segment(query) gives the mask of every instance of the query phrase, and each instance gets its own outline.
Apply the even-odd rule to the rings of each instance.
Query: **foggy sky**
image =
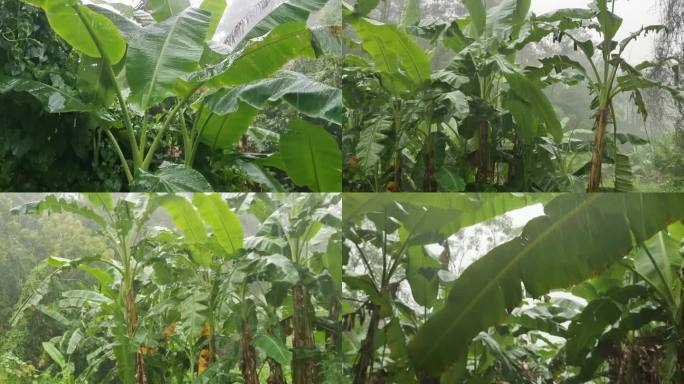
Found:
[[[654,24],[658,24],[660,19],[660,12],[656,0],[617,0],[616,13],[623,18],[623,25],[616,39],[621,39],[642,26]],[[235,23],[251,11],[259,0],[227,0],[227,10],[219,26],[215,40],[221,40],[234,27]],[[654,35],[652,34],[647,37],[643,37],[632,43],[625,56],[630,63],[635,64],[653,58],[654,42]],[[584,8],[592,1],[588,0],[532,0],[532,13],[541,14],[562,8]],[[273,8],[287,0],[272,0],[269,9]],[[191,0],[192,6],[199,6],[202,0]],[[137,0],[117,0],[126,3],[132,3]]]
[[[616,4],[615,13],[619,16],[623,18],[622,28],[616,37],[617,41],[626,37],[631,33],[646,25],[659,24],[660,20],[660,12],[656,0],[618,0]],[[626,53],[625,58],[632,64],[636,64],[653,58],[655,39],[655,35],[650,34],[646,37],[641,37],[638,41],[632,42]],[[585,8],[591,2],[588,0],[532,0],[532,11],[538,15],[558,9],[565,8]]]

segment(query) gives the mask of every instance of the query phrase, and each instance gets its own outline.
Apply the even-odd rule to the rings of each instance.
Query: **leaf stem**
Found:
[[[643,242],[639,244],[643,250],[644,250],[652,264],[654,268],[657,272],[659,278],[663,284],[667,294],[667,299],[674,308],[676,306],[676,302],[669,285],[660,267],[655,260],[655,259],[646,245]]]
[[[142,161],[142,156],[140,152],[133,128],[128,109],[111,64],[104,50],[102,42],[100,41],[92,27],[81,10],[79,5],[72,6],[73,8],[88,31],[100,54],[107,73],[110,78],[116,93],[122,112],[133,157],[134,167],[135,165],[136,170]]]
[[[144,158],[141,168],[146,171],[149,169],[155,153],[159,146],[162,138],[168,129],[175,116],[188,99],[202,86],[199,84],[190,92],[189,92],[187,97],[177,103],[174,107],[168,114],[166,119],[161,129],[157,133],[151,145],[150,146],[146,156]]]
[[[180,112],[178,117],[182,132],[184,145],[184,150],[185,166],[191,166],[190,161],[192,154],[193,141],[190,133],[188,130],[187,125],[185,119],[184,112]]]
[[[130,184],[133,180],[133,176],[129,167],[126,159],[116,139],[109,129],[104,130],[112,144],[122,164],[127,179]]]

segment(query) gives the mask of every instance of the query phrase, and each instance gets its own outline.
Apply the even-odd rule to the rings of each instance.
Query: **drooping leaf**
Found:
[[[211,148],[220,149],[231,149],[236,142],[243,136],[258,113],[257,109],[244,102],[240,102],[237,98],[235,100],[234,109],[230,108],[226,114],[214,113],[209,105],[215,101],[220,104],[222,92],[207,97],[207,106],[201,108],[200,112],[197,118],[197,124],[201,129],[200,138],[201,142],[207,145]]]
[[[182,196],[178,195],[168,195],[162,197],[161,204],[169,214],[173,220],[175,225],[184,233],[186,241],[191,244],[201,244],[207,240],[207,231],[200,216],[189,200]]]
[[[258,273],[260,277],[266,279],[272,283],[283,284],[290,286],[297,284],[300,280],[299,272],[293,261],[282,255],[276,254],[274,255],[266,256],[259,259],[255,262],[259,265]]]
[[[70,355],[74,352],[83,338],[83,335],[80,329],[76,329],[72,334],[69,340],[67,348],[67,354]]]
[[[504,75],[517,99],[524,100],[526,108],[530,108],[538,114],[544,122],[549,134],[559,142],[563,135],[562,127],[552,104],[537,85],[531,80],[524,75],[516,72],[506,72]]]
[[[193,202],[202,218],[212,229],[214,234],[222,248],[226,251],[228,256],[233,256],[243,247],[243,231],[242,226],[238,217],[229,207],[219,194],[204,194],[198,193],[193,197]]]
[[[48,112],[53,113],[76,112],[86,112],[92,109],[78,98],[52,86],[37,81],[19,78],[13,78],[0,76],[0,94],[11,92],[26,92],[30,94],[38,100]]]
[[[297,185],[306,186],[316,192],[332,192],[341,190],[341,177],[342,157],[341,152],[334,138],[321,127],[304,121],[295,120],[290,122],[288,129],[281,137],[280,152],[287,172],[290,177]]]
[[[423,85],[430,80],[431,69],[428,57],[424,52],[421,46],[415,42],[404,32],[394,25],[380,24],[365,20],[361,20],[354,24],[354,29],[362,39],[362,46],[372,59],[376,69],[381,72],[395,76],[404,75],[412,82],[413,86],[418,87]]]
[[[284,342],[274,337],[273,335],[261,333],[262,334],[257,335],[252,342],[253,345],[275,361],[282,365],[286,365],[290,363],[292,359],[292,353],[286,346]]]
[[[230,89],[219,90],[207,98],[205,106],[221,116],[234,111],[240,100],[258,109],[264,109],[271,103],[283,100],[300,112],[310,117],[319,118],[338,124],[342,123],[343,108],[341,90],[313,80],[305,75],[296,72],[282,71],[275,76]]]
[[[654,308],[644,307],[637,311],[623,313],[617,326],[604,333],[596,340],[589,340],[591,344],[588,349],[592,352],[587,355],[582,356],[576,364],[580,367],[580,371],[574,379],[578,382],[587,381],[594,377],[595,373],[608,358],[610,349],[606,347],[623,341],[628,333],[632,331],[636,331],[654,322],[662,322],[667,321],[667,315],[659,308]],[[596,324],[584,323],[590,327],[596,327]],[[596,344],[595,348],[591,349]]]
[[[442,167],[435,175],[435,179],[441,188],[443,190],[449,192],[460,192],[465,190],[466,186],[465,180],[461,176],[456,174],[445,167]]]
[[[43,342],[42,345],[44,350],[57,365],[62,369],[66,368],[66,361],[64,357],[61,352],[57,349],[53,343],[49,342]]]
[[[425,207],[451,211],[451,217],[446,229],[450,235],[457,232],[462,228],[481,222],[515,209],[521,208],[536,203],[542,203],[552,198],[552,194],[543,194],[522,196],[511,194],[469,194],[435,193],[426,194],[418,193],[387,194],[383,193],[356,193],[343,195],[343,219],[346,225],[353,223],[359,223],[364,217],[384,212],[388,206],[405,203]]]
[[[453,283],[444,308],[433,315],[410,342],[409,347],[411,361],[416,369],[437,374],[447,369],[480,331],[503,320],[508,312],[520,304],[522,299],[522,285],[531,296],[539,296],[555,288],[563,288],[583,280],[619,260],[632,249],[632,237],[648,239],[669,224],[684,217],[684,198],[674,194],[610,195],[593,194],[589,195],[561,195],[545,206],[545,215],[531,220],[525,227],[521,236],[499,246],[469,266],[463,274]],[[484,281],[481,276],[489,276]]]
[[[81,306],[85,303],[102,304],[111,304],[113,300],[99,293],[94,291],[82,290],[71,290],[71,291],[62,292],[62,296],[71,303],[77,306]]]
[[[252,180],[260,184],[265,187],[264,191],[275,192],[284,192],[285,190],[281,183],[270,173],[270,171],[259,165],[249,162],[240,162],[240,168],[244,170],[249,176]]]
[[[543,14],[536,17],[536,21],[551,22],[555,22],[564,20],[569,19],[574,19],[589,20],[595,17],[595,12],[589,9],[585,8],[563,8]]]
[[[87,100],[98,107],[108,107],[113,102],[116,95],[114,85],[106,69],[106,65],[102,59],[96,59],[85,56],[81,58],[78,71],[78,86],[83,99]]]
[[[652,25],[648,26],[642,27],[635,32],[631,33],[628,37],[620,41],[619,46],[621,52],[623,52],[630,43],[637,40],[642,34],[647,35],[650,33],[658,33],[662,31],[666,31],[667,30],[666,26],[662,25]]]
[[[65,212],[72,213],[94,222],[104,229],[107,225],[107,222],[105,218],[88,207],[82,205],[75,201],[57,197],[54,195],[49,195],[42,200],[37,202],[32,202],[16,207],[11,210],[11,214],[42,214],[44,213],[57,214]]]
[[[275,73],[291,60],[300,57],[313,57],[314,53],[311,41],[311,33],[304,23],[286,23],[278,26],[263,38],[251,40],[243,50],[234,53],[220,63],[196,73],[189,79],[194,82],[204,83],[208,86],[215,87],[224,87],[238,85],[265,78]]]
[[[530,144],[537,138],[539,129],[540,122],[536,114],[530,112],[530,108],[533,108],[526,102],[516,97],[512,97],[507,100],[506,105],[513,117],[516,123],[518,129],[518,133],[523,142]]]
[[[372,303],[378,306],[382,316],[388,316],[391,314],[392,306],[387,294],[383,294],[378,291],[371,279],[368,275],[353,276],[345,275],[343,277],[343,281],[350,289],[363,291],[368,296]]]
[[[439,279],[437,273],[441,266],[439,262],[428,255],[423,246],[412,246],[407,249],[408,260],[406,273],[411,289],[411,293],[415,301],[420,305],[428,308],[433,306],[437,297],[439,286]]]
[[[156,172],[152,173],[140,170],[139,173],[131,184],[130,188],[135,191],[154,192],[205,192],[212,191],[212,187],[204,177],[204,176],[197,171],[184,165],[164,162]]]
[[[174,95],[174,85],[179,78],[181,79],[198,69],[198,64],[203,52],[203,44],[209,27],[210,17],[209,13],[195,8],[189,8],[177,15],[162,22],[149,25],[144,28],[137,38],[131,41],[126,64],[126,71],[131,91],[130,98],[143,108],[147,108],[169,97]]]
[[[302,23],[306,23],[312,13],[323,8],[330,0],[284,0],[247,31],[240,31],[236,26],[236,30],[231,32],[226,39],[229,44],[232,44],[253,39],[267,34],[267,33],[280,25],[295,22]],[[244,37],[240,35],[244,33]]]
[[[123,57],[126,51],[126,43],[115,25],[106,17],[80,4],[79,0],[45,0],[45,11],[50,25],[55,32],[77,50],[85,55],[99,59],[102,55],[94,40],[97,39],[105,57],[113,64],[118,63]]]

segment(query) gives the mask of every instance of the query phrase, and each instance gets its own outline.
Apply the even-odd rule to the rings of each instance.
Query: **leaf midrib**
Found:
[[[157,79],[159,75],[161,66],[165,52],[168,48],[170,42],[174,36],[175,31],[178,25],[180,24],[183,13],[182,15],[177,16],[168,33],[156,62],[155,68],[153,74],[147,94],[143,100],[146,105],[149,101],[153,90],[156,86]]]
[[[222,216],[221,215],[217,215],[216,217],[219,221],[220,225],[227,236],[230,243],[232,249],[231,252],[235,252],[238,248],[235,244],[231,233],[225,224],[225,220],[222,220]],[[234,218],[234,213],[226,206],[228,210],[229,215],[226,216],[226,220],[229,217]],[[218,209],[223,207],[215,206],[216,211],[220,210]],[[212,205],[214,205],[213,202]]]

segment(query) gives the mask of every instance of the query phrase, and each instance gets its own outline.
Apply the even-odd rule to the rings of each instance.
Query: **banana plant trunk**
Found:
[[[259,384],[257,372],[256,351],[252,344],[252,326],[249,314],[243,317],[240,345],[241,354],[240,367],[244,382],[244,384]]]
[[[481,121],[479,129],[479,139],[478,162],[478,168],[476,176],[476,181],[479,183],[487,183],[493,178],[493,171],[491,159],[490,138],[490,128],[487,121]]]
[[[293,296],[294,308],[293,317],[294,339],[294,347],[296,350],[309,352],[314,350],[315,346],[313,338],[313,328],[310,319],[307,292],[306,288],[300,285],[293,286]],[[292,366],[293,376],[293,384],[313,384],[317,382],[315,364],[313,357],[308,355],[304,357],[295,353]]]
[[[267,384],[287,384],[284,378],[282,367],[280,364],[271,358],[267,358],[267,362],[269,366],[269,372],[270,370],[269,376],[267,379]]]
[[[601,182],[601,176],[603,155],[605,147],[605,140],[606,130],[608,123],[609,108],[605,108],[600,110],[596,118],[596,126],[594,144],[592,152],[591,169],[587,192],[596,192],[599,190]]]
[[[430,142],[428,145],[428,150],[425,155],[425,172],[423,182],[423,192],[436,192],[437,187],[434,178],[435,169],[434,160],[434,143]]]
[[[132,340],[137,328],[137,313],[135,293],[132,287],[129,287],[126,294],[126,306],[128,318],[128,334]],[[144,356],[142,348],[139,348],[136,353],[135,382],[137,384],[147,384],[147,378],[145,373]]]
[[[340,302],[336,299],[332,299],[330,305],[328,315],[328,319],[332,321],[333,324],[335,324],[335,331],[326,331],[326,338],[327,350],[331,352],[335,353],[339,352],[337,347],[341,347],[341,342],[340,338],[341,332],[340,321]]]
[[[374,342],[375,334],[379,324],[380,318],[379,308],[375,305],[373,305],[371,311],[371,317],[369,322],[368,329],[360,350],[358,359],[354,368],[354,379],[353,384],[368,384],[368,374],[373,362],[375,347]]]
[[[394,169],[393,174],[394,172],[394,192],[400,192],[402,187],[402,173],[401,158],[401,154],[400,150],[398,151],[395,157]]]

